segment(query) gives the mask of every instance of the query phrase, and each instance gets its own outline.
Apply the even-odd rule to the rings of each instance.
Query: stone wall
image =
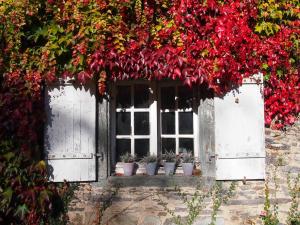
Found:
[[[76,191],[75,197],[69,206],[69,212],[70,224],[81,225],[97,224],[110,225],[172,225],[171,216],[166,211],[160,199],[166,203],[168,208],[174,211],[176,215],[180,215],[184,217],[187,213],[187,208],[174,189],[174,187],[124,187],[119,188],[106,186],[106,187],[96,184],[81,184],[78,191]],[[274,131],[266,128],[267,173],[267,180],[269,184],[272,204],[277,201],[279,205],[279,216],[281,224],[286,224],[287,213],[290,205],[290,199],[287,184],[287,175],[289,171],[294,175],[300,173],[300,120],[294,126],[289,128],[286,132]],[[222,205],[218,214],[217,224],[233,225],[238,224],[262,224],[261,220],[259,216],[264,209],[265,181],[239,181],[234,195],[226,205]],[[209,200],[205,200],[201,216],[194,224],[205,225],[209,223],[212,202]],[[275,187],[273,182],[276,169],[278,189],[275,199],[274,193]],[[195,191],[195,187],[184,187],[183,191],[192,195]],[[229,186],[229,182],[225,182],[224,187]]]

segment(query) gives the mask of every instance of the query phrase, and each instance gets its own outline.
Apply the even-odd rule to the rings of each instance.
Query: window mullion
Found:
[[[149,110],[149,119],[150,133],[149,142],[150,140],[149,147],[150,148],[149,150],[150,154],[153,154],[158,155],[158,130],[158,126],[157,109],[158,111],[157,100],[156,84],[153,80],[150,84],[150,90],[152,90],[149,96],[149,100],[151,104],[150,103]]]
[[[175,151],[177,155],[179,152],[179,137],[178,139],[179,131],[179,126],[178,121],[179,123],[178,106],[178,85],[176,85],[175,88],[175,149],[176,147]]]
[[[130,109],[131,115],[131,154],[135,154],[134,143],[134,85],[130,85],[131,89],[131,105]]]
[[[198,160],[199,156],[199,145],[200,147],[199,139],[200,141],[199,132],[199,125],[198,108],[198,100],[199,102],[198,95],[198,88],[194,88],[193,91],[193,106],[192,104],[193,112],[193,125],[194,143],[194,155]]]
[[[161,85],[160,85],[157,83],[156,82],[157,88],[156,86],[157,96],[157,114],[156,112],[157,119],[157,123],[156,123],[158,127],[157,128],[157,154],[162,154],[162,130],[161,113],[162,113],[161,106]]]

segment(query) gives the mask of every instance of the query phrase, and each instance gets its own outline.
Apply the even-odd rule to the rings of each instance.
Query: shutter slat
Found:
[[[207,93],[206,91],[200,90],[200,102],[198,110],[199,118],[199,133],[200,141],[199,139],[200,149],[199,153],[202,173],[203,177],[215,177],[215,161],[210,158],[213,155],[215,155],[215,143],[214,122],[215,118],[214,117],[214,99],[212,93]]]

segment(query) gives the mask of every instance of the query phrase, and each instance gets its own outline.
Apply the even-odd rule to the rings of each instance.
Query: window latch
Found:
[[[213,161],[211,160],[216,160],[216,159],[218,156],[218,154],[210,154],[209,157],[209,162]]]
[[[104,156],[103,152],[99,152],[101,153],[96,153],[95,156],[98,157],[102,162],[104,158]]]

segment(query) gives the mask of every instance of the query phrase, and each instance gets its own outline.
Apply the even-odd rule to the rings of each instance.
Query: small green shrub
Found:
[[[50,212],[50,207],[51,199],[54,194],[48,186],[45,172],[46,166],[44,161],[34,163],[27,159],[23,155],[12,150],[13,146],[11,142],[6,141],[2,141],[0,145],[0,191],[0,221],[4,221],[9,224],[26,223],[32,224],[36,221],[43,221]]]
[[[291,176],[290,172],[287,177],[287,182],[288,186],[289,194],[291,198],[291,204],[290,206],[287,220],[287,224],[290,225],[300,225],[300,212],[299,208],[300,196],[300,173],[293,179]]]
[[[231,183],[229,188],[228,190],[224,190],[222,187],[222,183],[221,182],[217,182],[215,186],[213,187],[212,196],[213,206],[213,210],[211,214],[211,223],[208,225],[215,225],[216,223],[216,219],[217,213],[219,210],[222,204],[227,204],[227,203],[229,200],[234,194],[235,189],[236,187],[236,183],[234,182]]]
[[[279,224],[278,213],[277,193],[278,189],[279,185],[278,187],[277,175],[278,163],[276,163],[275,166],[273,177],[273,182],[275,187],[274,190],[274,196],[275,202],[273,206],[273,209],[270,200],[270,194],[269,183],[267,180],[265,183],[265,196],[264,211],[261,217],[264,225],[277,225]]]
[[[273,210],[272,208],[270,200],[270,192],[268,182],[266,182],[265,185],[265,196],[264,211],[261,216],[264,225],[277,225],[279,224],[278,213],[278,206],[275,202]]]
[[[181,159],[182,163],[193,163],[195,161],[195,157],[193,156],[192,152],[186,152],[188,153],[184,153],[181,155]]]
[[[151,163],[158,162],[158,157],[155,155],[149,155],[151,154],[148,155],[143,157],[141,161],[143,163]]]
[[[277,178],[277,170],[281,163],[276,162],[275,167],[274,173],[272,179],[275,187],[274,190],[273,198],[275,202],[271,205],[270,196],[269,181],[265,181],[265,197],[264,210],[261,215],[262,220],[264,225],[276,225],[280,224],[278,216],[278,209],[279,207],[277,201],[277,196],[276,196],[279,186]],[[291,198],[290,206],[286,223],[288,225],[300,225],[300,213],[299,209],[300,197],[300,173],[298,173],[293,179],[291,173],[287,173],[287,184],[290,198]],[[279,162],[282,160],[279,158]]]
[[[120,156],[120,158],[121,162],[126,163],[130,163],[135,162],[136,158],[136,156],[131,154],[132,153],[127,152],[123,154]]]
[[[46,165],[44,161],[34,161],[23,153],[9,141],[1,141],[0,144],[0,224],[28,224],[32,225],[39,224],[48,224],[55,220],[56,222],[51,224],[66,224],[67,220],[66,213],[66,205],[63,204],[69,196],[69,185],[66,183],[60,186],[48,182],[46,171]],[[58,202],[60,202],[62,207],[58,208]]]
[[[111,206],[113,202],[113,198],[118,195],[119,189],[120,189],[120,185],[116,184],[113,185],[109,184],[106,186],[104,186],[103,191],[101,195],[101,199],[104,199],[101,201],[99,201],[98,207],[99,209],[97,214],[97,218],[99,225],[101,225],[101,219],[105,210]]]
[[[236,187],[236,183],[234,182],[231,183],[229,189],[227,190],[224,189],[221,182],[217,182],[216,184],[211,187],[208,191],[203,191],[198,186],[196,190],[191,197],[188,197],[188,194],[182,191],[179,187],[174,187],[177,194],[182,200],[187,207],[188,215],[184,218],[179,215],[176,215],[175,212],[167,207],[167,203],[162,200],[161,195],[157,194],[159,200],[162,206],[164,207],[165,211],[171,215],[174,223],[177,225],[192,225],[201,212],[205,207],[204,203],[211,199],[213,204],[213,209],[211,215],[211,221],[210,225],[215,225],[216,221],[216,216],[218,211],[222,204],[226,204],[230,198],[234,195],[234,191]]]
[[[52,203],[51,212],[48,218],[49,222],[50,225],[64,225],[68,223],[69,219],[67,215],[68,210],[68,206],[72,199],[73,199],[75,190],[77,190],[79,186],[78,184],[74,183],[69,183],[66,182],[62,183],[58,183],[56,187],[57,193],[52,199]]]
[[[176,163],[178,159],[177,158],[176,154],[174,152],[170,151],[166,151],[164,155],[163,153],[163,160],[165,160],[165,162],[174,162]]]

